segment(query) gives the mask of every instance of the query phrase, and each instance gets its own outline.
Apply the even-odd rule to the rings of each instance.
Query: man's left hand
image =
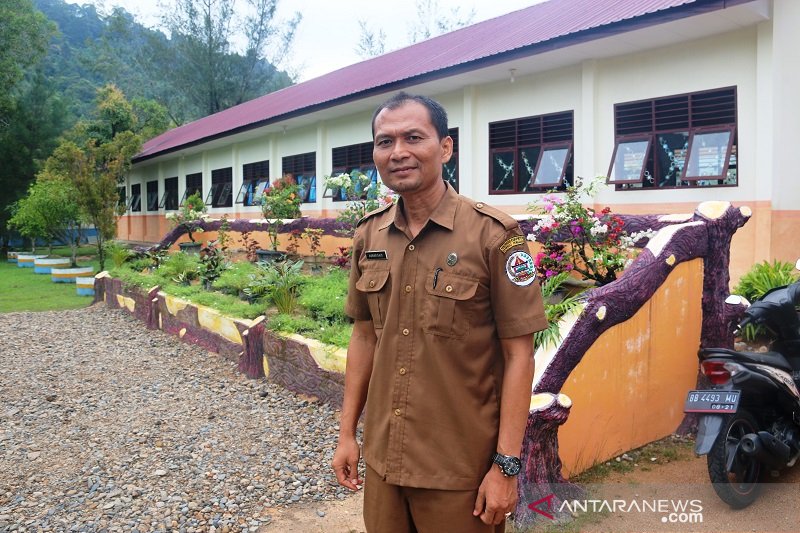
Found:
[[[517,500],[517,477],[507,477],[502,474],[499,468],[493,465],[485,476],[479,488],[473,515],[480,517],[481,521],[488,525],[498,525],[506,518],[506,514],[514,511]]]

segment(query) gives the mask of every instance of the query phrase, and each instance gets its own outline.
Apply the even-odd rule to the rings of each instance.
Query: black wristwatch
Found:
[[[505,455],[499,453],[495,453],[492,458],[493,463],[499,465],[500,469],[504,476],[509,477],[515,476],[519,474],[521,470],[521,462],[518,457]]]

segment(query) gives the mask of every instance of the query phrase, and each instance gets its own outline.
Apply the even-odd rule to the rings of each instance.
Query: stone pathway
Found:
[[[124,312],[95,306],[75,311],[0,314],[0,531],[256,531],[292,502],[309,505],[346,497],[329,469],[338,429],[335,410],[261,380],[247,380],[229,361],[157,331],[150,331]]]

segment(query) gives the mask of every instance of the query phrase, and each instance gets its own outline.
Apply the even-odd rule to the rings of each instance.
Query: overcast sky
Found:
[[[409,27],[417,17],[415,0],[396,0],[392,2],[383,2],[372,0],[279,0],[278,18],[286,18],[295,11],[302,12],[303,19],[298,29],[290,58],[282,67],[297,73],[301,82],[362,60],[355,52],[359,37],[358,19],[364,20],[377,30],[381,29],[385,32],[387,51],[406,45],[408,41]],[[538,3],[543,0],[438,0],[439,9],[446,14],[457,6],[462,16],[474,9],[475,15],[473,22],[485,20]],[[137,21],[154,28],[159,22],[160,5],[165,0],[65,0],[69,3],[81,4],[94,3],[100,12],[109,12],[113,6],[120,6],[136,16]]]

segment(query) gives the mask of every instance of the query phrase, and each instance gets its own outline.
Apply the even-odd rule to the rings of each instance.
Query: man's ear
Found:
[[[453,139],[449,136],[445,136],[441,141],[441,146],[443,151],[442,154],[442,164],[447,163],[453,155]]]

